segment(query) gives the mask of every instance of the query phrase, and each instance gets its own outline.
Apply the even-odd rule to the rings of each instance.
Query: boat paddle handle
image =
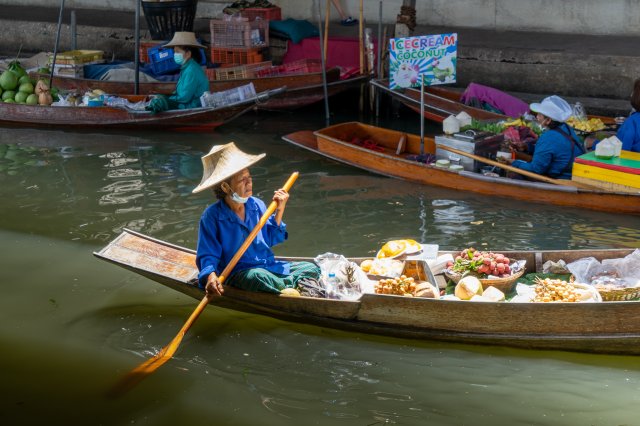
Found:
[[[521,169],[496,161],[453,148],[438,143],[437,148],[441,149],[467,157],[483,163],[501,168],[513,172],[517,173],[530,178],[548,183],[579,188],[592,190],[597,188],[592,186],[570,180],[562,179],[555,179]]]

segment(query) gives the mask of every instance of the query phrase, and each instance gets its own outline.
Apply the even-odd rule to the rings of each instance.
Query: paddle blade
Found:
[[[184,325],[172,341],[153,357],[147,360],[135,368],[117,382],[114,387],[107,392],[107,396],[112,397],[116,397],[121,395],[131,389],[146,377],[157,369],[173,357],[186,333],[193,323],[208,304],[210,299],[206,295]]]

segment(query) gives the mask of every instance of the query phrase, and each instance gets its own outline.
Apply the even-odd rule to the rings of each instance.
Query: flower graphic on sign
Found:
[[[399,87],[406,88],[410,87],[416,83],[418,79],[419,69],[419,65],[410,63],[401,63],[398,67],[394,76],[394,80]]]

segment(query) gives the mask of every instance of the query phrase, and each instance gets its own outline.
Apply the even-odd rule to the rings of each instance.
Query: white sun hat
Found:
[[[565,100],[558,96],[554,95],[543,99],[541,103],[534,103],[530,104],[530,110],[534,112],[539,113],[557,122],[564,122],[570,118],[572,114],[572,108]]]
[[[203,166],[203,175],[200,184],[192,190],[192,193],[197,193],[214,186],[220,183],[244,169],[249,167],[257,162],[266,156],[266,154],[251,155],[244,152],[237,148],[234,142],[226,144],[213,146],[209,153],[201,157]]]
[[[197,41],[194,32],[175,32],[173,37],[171,41],[163,46],[165,47],[186,46],[200,48],[204,48],[204,46]]]

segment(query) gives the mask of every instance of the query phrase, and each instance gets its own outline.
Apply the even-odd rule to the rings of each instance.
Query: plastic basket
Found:
[[[242,17],[246,18],[250,21],[253,21],[257,19],[266,20],[281,20],[281,8],[277,6],[267,8],[248,8],[242,9],[240,13]]]
[[[249,84],[226,90],[217,92],[205,92],[200,98],[202,107],[210,107],[217,108],[244,101],[256,97],[256,92],[253,83],[249,83]]]
[[[176,64],[176,61],[173,60],[173,49],[170,47],[164,47],[164,45],[148,48],[147,52],[151,66],[151,68],[155,74],[159,75],[172,73],[180,69],[180,65]],[[200,49],[200,57],[197,62],[201,65],[205,65],[207,62],[207,58],[204,52],[204,49]]]
[[[171,39],[176,31],[193,31],[193,27],[198,0],[185,0],[183,1],[142,1],[142,4],[145,17],[152,39],[159,40],[164,40]]]
[[[98,50],[75,50],[58,53],[56,56],[56,65],[70,65],[74,66],[79,65],[83,65],[91,63],[97,63],[104,62],[104,51]],[[49,63],[51,64],[54,55],[49,55]]]
[[[265,68],[272,67],[272,61],[263,61],[254,64],[238,65],[240,66],[223,67],[212,69],[212,75],[214,80],[225,80],[244,79],[256,77],[256,71]]]
[[[263,55],[261,54],[262,48],[219,48],[211,47],[211,62],[223,64],[254,64],[263,61]]]
[[[173,60],[174,52],[173,48],[165,48],[164,45],[160,45],[148,49],[147,52],[151,67],[154,73],[158,75],[170,73],[174,72],[180,69],[180,66]],[[206,57],[205,50],[199,48],[200,56],[197,60],[200,65],[206,65]]]
[[[164,45],[167,42],[151,41],[142,41],[141,39],[139,49],[139,58],[140,62],[145,63],[150,63],[151,61],[148,55],[148,49]]]
[[[260,20],[251,22],[234,20],[230,21],[220,20],[210,20],[211,46],[220,47],[248,48],[265,47],[269,46],[269,21]]]

